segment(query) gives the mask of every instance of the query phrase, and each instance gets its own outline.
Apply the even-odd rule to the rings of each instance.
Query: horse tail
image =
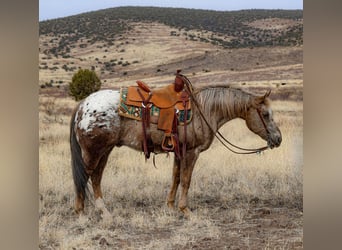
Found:
[[[83,160],[82,155],[81,149],[76,136],[75,127],[75,123],[76,125],[75,119],[77,111],[77,109],[76,108],[72,116],[70,124],[70,141],[71,157],[72,171],[75,188],[77,195],[81,195],[81,197],[85,198],[87,197],[88,187],[87,185],[89,177],[85,170],[85,165]]]

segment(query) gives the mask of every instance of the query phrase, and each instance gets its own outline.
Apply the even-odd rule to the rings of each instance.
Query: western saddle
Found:
[[[154,144],[151,138],[150,131],[150,107],[153,105],[159,108],[160,112],[157,124],[157,128],[164,131],[164,135],[161,146],[163,150],[169,152],[173,151],[176,155],[176,157],[181,158],[179,147],[177,111],[184,110],[186,118],[187,116],[187,112],[190,108],[189,94],[187,89],[185,87],[184,76],[180,74],[180,70],[177,71],[174,83],[170,84],[165,87],[151,90],[147,85],[147,84],[141,81],[137,81],[137,86],[132,86],[128,87],[128,90],[126,104],[139,107],[142,107],[142,124],[144,137],[143,146],[144,153],[146,158],[150,158],[150,153],[154,151]],[[186,140],[186,120],[184,123],[184,130],[185,142]],[[186,150],[186,143],[183,143],[183,156]]]

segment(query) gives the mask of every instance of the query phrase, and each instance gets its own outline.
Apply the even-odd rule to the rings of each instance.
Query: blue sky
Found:
[[[39,0],[39,21],[72,15],[86,12],[121,6],[149,6],[174,7],[219,10],[230,10],[253,9],[303,9],[303,0],[224,0],[179,0],[111,0]]]

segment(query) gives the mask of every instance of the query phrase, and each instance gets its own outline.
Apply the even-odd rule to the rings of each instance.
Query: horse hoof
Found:
[[[79,213],[79,217],[78,220],[79,224],[83,225],[86,224],[86,223],[88,220],[87,216],[83,213]]]
[[[167,205],[170,210],[175,210],[174,202],[167,202]]]
[[[102,225],[108,226],[112,224],[113,222],[113,216],[112,218],[111,214],[103,213],[101,215],[101,222],[99,222],[103,224]]]
[[[185,217],[185,218],[190,219],[192,215],[192,213],[189,208],[185,207],[186,208],[180,209],[183,214]]]
[[[110,214],[108,210],[102,210],[101,217],[103,220],[108,220],[108,221],[112,219],[112,215]]]

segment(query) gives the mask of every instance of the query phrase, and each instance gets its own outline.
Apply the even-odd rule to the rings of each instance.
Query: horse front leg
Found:
[[[175,207],[174,204],[177,191],[180,181],[180,161],[175,156],[174,161],[173,170],[172,183],[169,194],[168,193],[167,203],[168,207],[172,209],[176,208]]]
[[[187,196],[191,181],[192,174],[194,167],[195,164],[198,158],[199,154],[198,150],[192,150],[188,152],[187,152],[185,157],[186,158],[181,161],[180,174],[180,181],[182,189],[178,205],[179,209],[183,212],[186,217],[190,216],[191,212],[188,207],[187,202]]]

